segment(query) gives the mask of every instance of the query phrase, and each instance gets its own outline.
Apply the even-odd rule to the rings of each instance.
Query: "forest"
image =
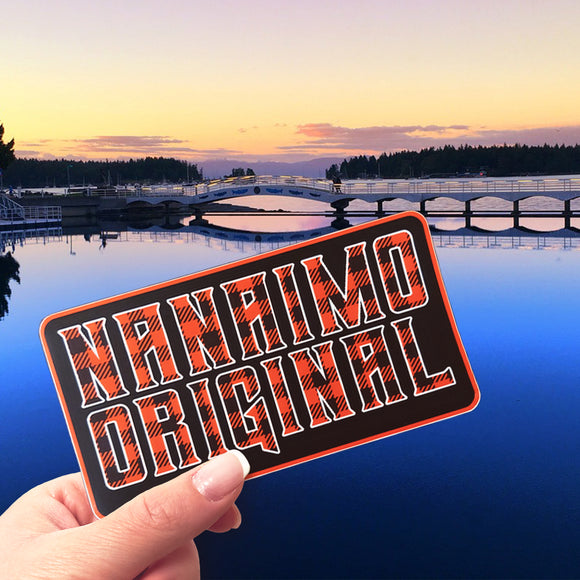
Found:
[[[157,157],[147,157],[140,159],[105,161],[76,161],[64,159],[56,160],[45,160],[22,158],[15,158],[4,171],[3,179],[4,187],[40,188],[91,185],[98,186],[135,184],[196,182],[204,179],[196,164],[171,158]]]
[[[571,146],[557,145],[530,146],[517,144],[497,146],[471,146],[467,145],[456,147],[449,145],[439,148],[426,148],[419,151],[404,151],[393,153],[382,153],[379,157],[362,155],[346,159],[340,165],[334,164],[325,172],[328,179],[339,177],[344,179],[369,178],[412,178],[478,176],[503,177],[521,175],[547,175],[580,174],[580,145]]]

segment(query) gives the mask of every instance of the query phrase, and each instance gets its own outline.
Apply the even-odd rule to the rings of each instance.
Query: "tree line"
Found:
[[[255,172],[252,168],[248,168],[245,170],[241,167],[237,168],[232,168],[232,170],[230,174],[229,175],[225,175],[224,178],[232,178],[250,176],[255,176]]]
[[[203,179],[202,173],[195,164],[171,158],[157,157],[147,157],[140,159],[105,161],[76,161],[64,159],[56,160],[42,160],[30,158],[15,158],[4,171],[3,177],[4,187],[40,188],[91,185],[97,186],[160,183],[164,182],[175,183],[197,182]]]
[[[492,177],[499,177],[521,175],[543,175],[580,174],[580,145],[571,146],[557,145],[530,146],[517,144],[512,146],[505,145],[499,146],[471,146],[467,145],[456,147],[449,145],[438,148],[426,148],[419,151],[404,151],[393,153],[382,153],[379,157],[362,155],[346,159],[339,165],[334,163],[326,172],[326,178],[331,179],[338,177],[347,179],[366,178],[413,178],[486,175]]]

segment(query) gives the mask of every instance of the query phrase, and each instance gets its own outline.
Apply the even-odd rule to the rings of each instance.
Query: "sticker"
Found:
[[[52,315],[42,323],[41,337],[95,512],[103,516],[141,492],[232,448],[242,450],[252,466],[250,478],[468,411],[477,406],[479,392],[451,312],[424,217],[410,212],[368,223],[248,259]]]

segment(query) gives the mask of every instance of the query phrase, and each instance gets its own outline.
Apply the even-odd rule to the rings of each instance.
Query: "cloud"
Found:
[[[57,159],[52,153],[47,153],[43,151],[39,151],[36,149],[22,149],[17,146],[14,150],[15,154],[16,152],[16,157],[20,158],[20,159],[24,158],[31,159]]]
[[[193,148],[188,141],[166,136],[107,135],[87,138],[63,140],[48,140],[42,144],[24,144],[28,154],[35,157],[46,156],[46,153],[39,150],[33,150],[34,145],[42,149],[60,150],[67,158],[106,158],[110,156],[117,158],[128,158],[134,156],[172,156],[182,158],[205,157],[220,157],[241,154],[239,150],[223,148]],[[24,156],[21,149],[18,154]]]
[[[259,129],[259,127],[255,125],[253,126],[248,128],[244,127],[238,129],[238,132],[241,133],[246,133],[249,131],[254,131]]]
[[[186,143],[182,140],[161,136],[97,136],[92,138],[82,139],[76,139],[72,142],[80,144],[88,148],[93,147],[99,149],[105,148],[110,149],[156,149],[168,145]]]
[[[298,125],[296,133],[304,135],[330,139],[339,137],[356,140],[361,137],[382,138],[399,135],[407,135],[415,133],[443,133],[450,130],[466,130],[470,128],[466,125],[457,125],[445,126],[433,125],[423,126],[419,125],[401,126],[376,126],[357,128],[349,128],[332,125],[328,123]]]
[[[198,148],[190,141],[162,135],[106,135],[64,140],[39,140],[16,144],[18,157],[52,158],[61,157],[76,159],[125,159],[149,156],[162,156],[195,161],[217,159],[238,159],[245,164],[247,159],[264,160],[296,161],[324,157],[344,158],[361,154],[376,154],[443,146],[447,144],[457,146],[463,145],[484,146],[520,143],[530,145],[556,144],[573,145],[580,143],[580,125],[520,128],[507,130],[461,124],[437,125],[405,125],[354,127],[346,127],[329,123],[309,123],[296,126],[294,134],[284,136],[288,141],[280,143],[273,152],[250,152],[222,147],[214,148]],[[238,130],[249,132],[259,128],[249,126]]]
[[[120,135],[116,136],[97,136],[89,138],[69,140],[67,148],[78,153],[82,152],[88,154],[93,154],[97,153],[104,154],[132,153],[152,155],[187,153],[192,151],[186,141],[165,136],[145,136]]]
[[[349,154],[390,152],[404,149],[415,150],[428,147],[439,147],[447,144],[457,146],[465,144],[476,145],[526,144],[530,145],[557,144],[574,145],[580,142],[580,125],[526,128],[509,130],[493,129],[482,127],[477,128],[461,124],[441,125],[376,126],[353,128],[338,126],[327,123],[311,123],[297,126],[296,134],[303,137],[302,142],[292,145],[279,146],[279,150],[306,153],[317,151],[342,151]]]
[[[474,131],[473,139],[480,141],[482,145],[489,144],[513,144],[542,145],[546,144],[553,145],[575,145],[580,143],[580,125],[572,125],[568,126],[535,127],[516,130],[498,130],[483,128],[478,131]]]
[[[399,148],[404,147],[406,143],[427,138],[452,138],[469,130],[467,125],[453,125],[447,126],[433,125],[423,126],[419,125],[399,126],[376,126],[356,128],[351,128],[336,126],[326,123],[298,125],[296,133],[308,138],[308,145],[326,148],[336,148],[356,150],[363,150],[367,149],[380,150],[386,148]]]

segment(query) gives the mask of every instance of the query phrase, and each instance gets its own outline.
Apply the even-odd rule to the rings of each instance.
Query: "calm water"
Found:
[[[198,540],[205,577],[281,578],[312,577],[400,577],[411,578],[474,577],[563,578],[580,576],[577,551],[580,496],[579,432],[577,412],[579,402],[580,238],[468,236],[436,235],[437,254],[458,326],[481,391],[481,403],[472,413],[359,447],[248,482],[239,503],[245,519],[240,530],[221,536],[207,534]],[[0,452],[4,465],[0,489],[1,510],[31,486],[78,468],[37,334],[42,318],[59,310],[190,273],[273,248],[267,242],[209,238],[197,233],[123,232],[103,246],[98,236],[57,236],[31,240],[13,250],[20,267],[21,285],[13,283],[8,315],[0,322],[0,382],[5,402],[0,408]],[[328,226],[321,217],[251,218],[256,230],[282,232]],[[235,228],[249,219],[223,217],[214,222]]]

